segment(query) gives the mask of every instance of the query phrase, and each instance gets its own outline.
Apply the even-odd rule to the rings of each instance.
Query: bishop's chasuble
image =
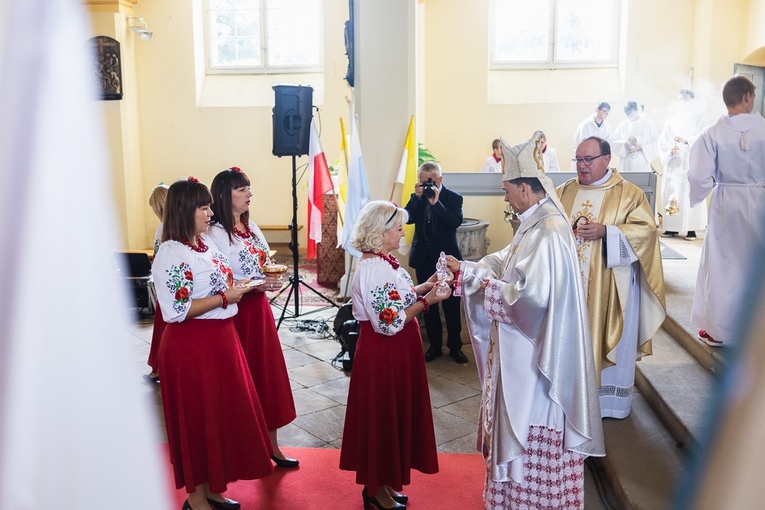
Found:
[[[597,384],[586,307],[572,235],[565,218],[551,200],[546,198],[521,215],[521,224],[511,245],[476,262],[462,262],[455,293],[462,296],[483,390],[478,445],[487,463],[487,479],[484,496],[487,509],[535,507],[544,498],[556,503],[555,508],[581,508],[584,456],[601,456],[605,454],[597,392]],[[488,278],[485,290],[480,284]]]
[[[575,236],[581,276],[587,297],[594,354],[600,388],[600,401],[603,417],[624,418],[630,413],[636,359],[652,353],[651,340],[663,322],[666,315],[663,274],[658,232],[650,205],[643,190],[622,178],[617,171],[609,171],[604,178],[592,185],[582,185],[575,179],[570,180],[556,190],[566,211]],[[582,218],[606,225],[607,235],[604,241],[585,241],[575,235]]]

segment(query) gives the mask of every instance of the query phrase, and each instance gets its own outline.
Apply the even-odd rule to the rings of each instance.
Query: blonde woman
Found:
[[[408,216],[407,211],[389,202],[373,201],[365,205],[356,221],[351,240],[352,246],[362,252],[353,283],[352,299],[354,317],[360,321],[360,331],[355,353],[349,391],[339,468],[356,472],[356,483],[364,485],[362,496],[365,509],[403,509],[408,497],[400,492],[410,481],[410,469],[429,474],[438,472],[438,464],[427,376],[417,315],[428,310],[430,306],[447,298],[451,291],[439,296],[434,289],[435,275],[426,282],[417,286],[391,253],[398,248]]]

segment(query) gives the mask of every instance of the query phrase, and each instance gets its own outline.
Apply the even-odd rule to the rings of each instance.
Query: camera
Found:
[[[422,183],[423,191],[423,197],[427,199],[435,198],[436,194],[436,188],[437,184],[433,180],[432,178],[428,178],[427,182]]]

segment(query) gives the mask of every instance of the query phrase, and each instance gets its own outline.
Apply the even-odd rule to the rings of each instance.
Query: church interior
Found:
[[[84,39],[104,36],[119,43],[119,96],[95,101],[104,126],[102,137],[109,168],[102,169],[111,185],[110,201],[117,221],[115,250],[150,251],[158,221],[147,201],[153,187],[192,175],[208,185],[219,171],[236,165],[252,179],[251,219],[264,227],[271,248],[287,254],[292,210],[292,158],[273,155],[274,85],[295,84],[313,87],[314,115],[328,163],[333,166],[343,157],[340,118],[350,127],[355,116],[372,199],[407,197],[396,179],[410,117],[415,116],[416,141],[439,161],[448,187],[451,174],[476,174],[499,136],[512,145],[525,141],[537,130],[543,130],[565,173],[575,155],[574,130],[604,100],[612,105],[608,121],[614,127],[626,119],[621,106],[635,100],[659,130],[672,117],[679,89],[692,89],[710,124],[725,113],[720,87],[736,72],[748,73],[759,86],[757,111],[762,112],[765,66],[765,0],[615,0],[590,2],[598,14],[588,21],[593,32],[609,27],[615,50],[604,65],[545,64],[533,66],[499,64],[492,47],[500,0],[316,0],[308,21],[317,31],[319,65],[307,69],[240,71],[211,70],[207,11],[215,0],[77,0],[89,24]],[[762,415],[759,401],[732,409],[729,418],[719,418],[728,392],[721,385],[741,357],[762,355],[756,350],[713,349],[698,340],[689,320],[704,232],[696,240],[662,239],[668,316],[654,340],[654,354],[638,363],[632,415],[626,420],[604,420],[607,454],[589,474],[587,508],[756,508],[765,488],[758,481],[757,455],[765,446],[758,437],[741,446],[737,431],[747,432]],[[282,328],[280,333],[299,412],[297,421],[283,435],[285,447],[338,449],[348,378],[331,365],[338,343]],[[473,453],[479,385],[467,334],[463,330],[467,367],[441,358],[428,365],[440,453]],[[486,223],[486,249],[490,254],[513,241],[500,188],[465,194],[464,215]],[[129,374],[140,382],[151,339],[151,322],[137,320],[129,324]],[[308,187],[303,173],[308,157],[298,156],[298,224],[305,224]],[[152,402],[151,425],[161,429],[160,385],[143,384],[141,395]],[[663,167],[655,160],[655,196],[661,196]],[[346,42],[346,24],[353,8],[351,43]],[[747,383],[754,387],[761,381],[755,366]],[[308,229],[298,231],[302,257]],[[0,43],[0,66],[11,42]],[[662,209],[656,201],[657,222],[661,229]],[[754,303],[750,316],[764,317]],[[332,312],[316,314],[331,323]],[[0,6],[0,22],[9,12]]]

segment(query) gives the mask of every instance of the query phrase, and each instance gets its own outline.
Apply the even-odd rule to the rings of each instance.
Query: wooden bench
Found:
[[[269,244],[272,245],[286,245],[290,242],[291,231],[289,225],[285,224],[277,225],[262,225],[258,224],[258,226],[266,237]],[[298,224],[297,229],[298,231],[302,229],[303,225]]]

